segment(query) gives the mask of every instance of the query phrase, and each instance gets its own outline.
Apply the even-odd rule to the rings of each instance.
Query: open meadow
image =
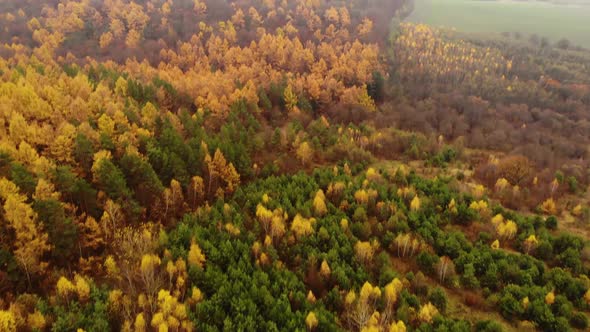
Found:
[[[525,35],[537,34],[542,37],[548,37],[552,43],[562,38],[568,38],[574,44],[590,48],[590,3],[580,2],[570,2],[570,4],[559,4],[535,1],[522,2],[518,1],[489,1],[467,0],[416,0],[414,11],[408,19],[409,22],[425,23],[435,26],[442,26],[468,32],[519,32]]]

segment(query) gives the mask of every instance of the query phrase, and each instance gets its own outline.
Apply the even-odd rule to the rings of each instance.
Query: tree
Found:
[[[28,203],[26,205],[26,197],[19,194],[18,187],[3,177],[0,181],[0,198],[5,199],[4,206],[5,217],[15,234],[16,238],[13,244],[14,254],[19,264],[26,274],[27,280],[31,285],[31,276],[44,271],[48,263],[41,261],[44,254],[52,248],[48,242],[48,235],[42,231],[41,227],[36,223],[37,215]]]
[[[433,303],[435,307],[439,309],[440,311],[444,313],[446,309],[447,305],[447,301],[446,294],[443,289],[442,290],[440,287],[436,287],[429,296],[429,301]]]
[[[297,149],[296,153],[298,158],[299,158],[303,165],[306,165],[308,161],[310,161],[313,157],[313,151],[311,147],[308,142],[302,142]]]
[[[557,47],[563,50],[566,50],[570,48],[571,44],[571,43],[568,39],[564,38],[561,38],[556,44]]]
[[[309,312],[305,319],[306,325],[309,331],[310,331],[314,330],[317,326],[318,324],[318,320],[314,312],[312,311],[310,312]]]
[[[532,173],[533,167],[529,159],[523,156],[511,156],[501,160],[498,166],[498,170],[501,177],[507,179],[511,184],[516,185],[522,185],[526,179],[530,177]]]
[[[423,322],[430,323],[432,322],[433,318],[439,314],[438,310],[432,303],[428,302],[428,303],[420,308],[418,315],[419,320]]]
[[[354,247],[355,251],[355,254],[358,260],[362,263],[366,265],[370,263],[372,261],[374,254],[374,250],[372,246],[369,242],[358,241],[355,245]]]
[[[322,190],[320,188],[316,194],[314,198],[313,203],[314,209],[317,215],[321,217],[327,213],[327,208],[325,202],[325,197]]]
[[[298,239],[309,235],[313,233],[314,232],[313,225],[315,223],[315,219],[308,219],[304,218],[299,214],[297,214],[294,218],[291,225],[291,229]]]
[[[108,158],[100,157],[100,154],[99,157],[95,156],[95,161],[92,167],[92,169],[94,180],[102,191],[106,192],[108,196],[114,200],[123,200],[131,198],[131,192],[127,185],[125,177],[122,171]]]
[[[328,279],[330,277],[331,273],[331,269],[326,260],[323,260],[320,267],[320,274],[324,279]]]
[[[412,200],[410,204],[410,208],[412,211],[416,211],[420,210],[421,204],[420,198],[419,198],[417,194]]]
[[[552,215],[556,215],[557,213],[557,209],[555,201],[554,202],[553,198],[549,198],[542,203],[540,209],[546,214]]]
[[[222,192],[229,193],[233,193],[239,184],[240,182],[240,177],[232,163],[228,163],[220,149],[217,149],[212,159],[208,153],[205,157],[205,163],[207,167],[209,175],[209,181],[207,194],[210,195],[213,185],[218,178],[225,182],[225,187]]]
[[[553,291],[550,291],[550,292],[546,294],[545,299],[545,303],[549,305],[553,304],[555,301],[555,295]]]
[[[0,310],[0,329],[1,331],[12,332],[17,332],[16,323],[13,313],[9,311]]]
[[[204,254],[201,249],[197,243],[193,241],[190,246],[190,248],[187,259],[190,265],[193,266],[198,266],[199,268],[203,268],[206,258]]]
[[[538,244],[538,241],[535,235],[530,235],[524,242],[525,253],[528,254],[529,254],[531,250],[535,249]]]
[[[198,202],[204,198],[204,181],[202,177],[198,176],[194,176],[191,180],[191,183],[189,187],[189,197],[191,197],[192,203],[193,208],[196,208]]]
[[[33,209],[37,214],[39,222],[40,220],[48,231],[48,238],[53,246],[51,251],[54,259],[60,264],[66,264],[71,255],[76,248],[76,244],[78,237],[78,231],[77,227],[71,219],[66,217],[65,211],[63,205],[59,201],[52,199],[47,200],[41,200],[33,202]]]

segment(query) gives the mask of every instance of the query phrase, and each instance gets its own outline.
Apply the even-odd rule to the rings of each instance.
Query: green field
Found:
[[[532,1],[528,2],[501,0],[497,1],[465,0],[415,0],[415,9],[408,21],[450,28],[455,28],[460,31],[469,32],[519,32],[526,36],[535,33],[552,41],[556,41],[562,38],[566,38],[578,45],[590,48],[590,2],[580,2],[576,5],[561,5],[543,2]]]

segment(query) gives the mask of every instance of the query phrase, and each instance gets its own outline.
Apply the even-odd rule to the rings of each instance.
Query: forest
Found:
[[[403,0],[0,0],[0,331],[315,331],[404,332],[584,331],[590,328],[590,50],[567,43],[510,34],[490,37],[406,22],[414,2]]]

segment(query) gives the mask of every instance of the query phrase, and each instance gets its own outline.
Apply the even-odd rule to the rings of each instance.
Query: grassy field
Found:
[[[549,3],[532,1],[526,2],[502,0],[494,1],[470,0],[415,0],[415,9],[408,21],[450,28],[455,28],[460,31],[471,32],[519,32],[526,36],[534,33],[548,38],[553,42],[565,37],[576,44],[590,49],[590,2],[582,2],[575,5],[561,5]]]

